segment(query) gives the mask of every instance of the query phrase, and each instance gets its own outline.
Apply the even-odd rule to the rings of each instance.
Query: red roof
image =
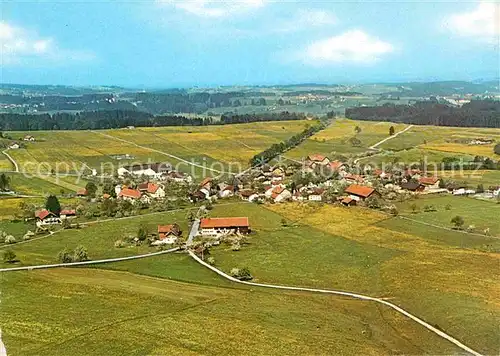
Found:
[[[126,197],[135,199],[139,199],[141,197],[141,193],[140,191],[128,188],[124,188],[126,189],[122,189],[119,194],[118,197]]]
[[[106,193],[104,195],[103,193],[103,198],[106,199],[112,198],[110,197],[112,196]]]
[[[362,176],[358,175],[350,174],[348,174],[343,177],[347,180],[352,180],[358,182],[363,182],[363,180],[364,180]]]
[[[311,161],[320,162],[324,161],[327,157],[324,156],[320,154],[312,154],[314,155],[309,155],[308,158]]]
[[[242,190],[241,192],[240,190],[240,195],[244,197],[249,197],[253,195],[254,193],[255,195],[254,191],[250,190]]]
[[[367,198],[376,191],[375,190],[375,189],[369,187],[357,185],[351,185],[344,191],[347,193],[351,194],[365,198]]]
[[[67,209],[63,210],[61,210],[60,215],[76,215],[76,210],[72,209],[73,210]]]
[[[272,199],[276,199],[279,195],[278,193],[272,193],[271,197]]]
[[[155,194],[160,187],[159,185],[152,183],[148,183],[147,192],[151,194]]]
[[[147,191],[148,189],[149,183],[147,182],[145,183],[139,184],[137,187],[138,190],[141,191]]]
[[[40,219],[41,220],[45,219],[47,217],[52,214],[52,213],[47,210],[43,209],[45,210],[38,211],[35,213],[35,217]]]
[[[273,194],[278,194],[278,195],[282,193],[285,189],[284,187],[280,186],[276,186],[272,191]]]
[[[421,177],[419,180],[420,183],[426,185],[432,185],[436,184],[439,180],[439,178],[437,177]]]
[[[248,217],[233,217],[231,218],[207,218],[201,219],[201,225],[200,223],[201,228],[212,228],[235,227],[249,227]]]
[[[344,198],[343,198],[341,202],[344,204],[349,204],[355,200],[350,197],[346,197]]]
[[[88,194],[87,190],[85,189],[82,189],[78,190],[76,194],[79,196],[87,196]]]
[[[330,161],[330,166],[332,170],[337,170],[341,168],[343,165],[344,167],[344,163],[340,161],[336,160],[331,162]]]
[[[200,184],[201,188],[202,187],[212,182],[212,178],[210,177],[206,177]]]

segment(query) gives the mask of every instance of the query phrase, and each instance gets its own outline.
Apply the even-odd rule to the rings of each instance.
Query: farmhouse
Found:
[[[19,149],[20,147],[20,145],[16,143],[12,143],[7,147],[10,149]]]
[[[37,211],[35,214],[36,220],[36,225],[39,226],[49,225],[60,224],[62,223],[60,218],[55,214],[49,211],[44,209],[45,210]]]
[[[35,139],[34,137],[30,135],[26,135],[23,139],[24,141],[28,141],[32,142],[36,140]]]
[[[143,176],[147,176],[147,177],[159,179],[162,175],[168,173],[171,169],[171,165],[167,163],[153,163],[151,164],[141,164],[126,166],[119,168],[117,172],[118,176],[122,177],[126,175]]]
[[[247,190],[243,190],[239,192],[240,195],[242,199],[247,201],[252,202],[258,198],[260,196],[252,190],[248,189]]]
[[[330,164],[330,160],[326,157],[320,154],[312,154],[314,155],[309,155],[306,160],[307,161],[309,166],[314,166],[318,164],[324,166]]]
[[[175,224],[165,225],[158,225],[158,240],[152,243],[152,245],[156,245],[171,244],[175,243],[180,236],[182,235],[182,231],[180,229],[179,225],[174,223]]]
[[[62,209],[60,213],[60,218],[63,219],[71,219],[76,218],[77,214],[76,215],[76,210],[72,209]]]
[[[420,192],[424,190],[425,186],[419,182],[413,180],[409,180],[411,181],[401,183],[400,187],[405,190],[411,191],[414,192]]]
[[[277,185],[269,188],[265,193],[266,198],[271,199],[275,202],[277,203],[282,202],[291,198],[292,197],[292,193],[282,185]]]
[[[309,193],[308,200],[311,201],[322,201],[322,197],[324,192],[324,189],[320,188],[314,188],[310,194]]]
[[[142,195],[140,191],[128,188],[124,188],[126,189],[122,189],[118,195],[118,198],[120,198],[124,200],[127,200],[132,202],[136,201],[140,199]]]
[[[199,185],[200,189],[205,189],[209,191],[211,189],[212,185],[212,180],[214,180],[210,177],[207,177],[203,179]]]
[[[230,197],[234,195],[234,186],[230,185],[225,185],[224,187],[220,189],[219,194],[220,198],[226,198]]]
[[[439,189],[440,179],[436,177],[422,177],[419,179],[419,183],[426,187],[424,188],[427,189],[429,190],[432,189]]]
[[[84,197],[88,196],[88,191],[85,189],[81,189],[77,191],[76,196],[79,197]]]
[[[244,234],[248,234],[250,231],[248,217],[234,217],[230,218],[207,218],[201,219],[200,226],[200,230],[199,234],[203,236],[217,236],[221,234],[237,233]]]
[[[142,194],[146,194],[151,197],[154,198],[163,198],[165,197],[165,193],[164,189],[161,185],[148,182],[148,183],[139,184],[138,189]]]
[[[378,195],[378,192],[374,189],[370,187],[353,184],[348,187],[345,191],[345,193],[349,194],[349,197],[357,201],[364,200],[374,195]]]
[[[337,172],[342,171],[346,169],[346,165],[342,162],[338,160],[331,161],[329,165],[332,171]]]

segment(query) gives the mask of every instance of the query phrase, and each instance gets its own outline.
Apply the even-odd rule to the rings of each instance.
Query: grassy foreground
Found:
[[[237,289],[195,285],[146,277],[120,272],[82,269],[60,269],[54,270],[13,273],[2,275],[3,300],[0,316],[4,342],[10,355],[86,355],[205,354],[209,355],[232,354],[246,355],[347,354],[377,355],[384,354],[414,354],[431,353],[450,354],[458,351],[452,345],[390,311],[362,301],[356,301],[343,298],[302,293],[276,292],[258,289]]]

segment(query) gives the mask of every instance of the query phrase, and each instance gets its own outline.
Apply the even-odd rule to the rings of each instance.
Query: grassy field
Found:
[[[307,286],[317,286],[358,292],[381,297],[387,297],[423,318],[427,321],[442,328],[471,346],[485,353],[494,353],[500,347],[500,340],[496,332],[499,325],[496,316],[500,311],[500,306],[497,302],[499,291],[499,254],[480,252],[488,244],[496,249],[500,248],[500,240],[485,237],[469,236],[456,232],[432,228],[359,208],[349,209],[330,206],[289,205],[268,205],[269,212],[216,209],[214,215],[248,215],[256,233],[251,239],[251,243],[238,252],[233,252],[223,245],[212,252],[218,266],[227,271],[235,267],[247,266],[258,281]],[[281,227],[281,220],[284,216],[289,222],[289,227]]]
[[[481,138],[486,139],[492,139],[499,143],[500,139],[500,129],[474,128],[464,128],[433,126],[414,126],[413,128],[401,135],[382,144],[381,148],[388,150],[399,150],[417,147],[428,150],[440,151],[455,154],[461,154],[473,156],[477,155],[500,159],[499,155],[494,154],[493,149],[494,144],[486,145],[469,145],[465,143],[458,143],[458,141],[464,140]]]
[[[445,196],[422,196],[418,199],[398,204],[398,208],[401,214],[406,215],[417,220],[441,226],[452,227],[451,219],[457,215],[464,217],[465,222],[465,226],[474,225],[478,233],[482,233],[485,229],[489,228],[492,235],[500,237],[500,219],[497,218],[500,216],[500,204],[466,197],[456,197],[447,195]],[[427,205],[433,205],[437,210],[436,212],[424,212],[423,209]],[[411,207],[414,203],[417,206],[418,212],[413,214]],[[449,210],[445,209],[448,204],[451,208]]]
[[[370,146],[380,141],[389,136],[389,128],[394,125],[396,132],[400,131],[408,125],[388,123],[350,120],[346,119],[336,119],[328,128],[309,138],[297,147],[288,152],[287,156],[295,159],[299,159],[305,157],[310,154],[319,153],[332,157],[336,155],[348,155],[365,152]],[[358,138],[362,143],[358,146],[354,147],[348,140],[353,137]],[[356,125],[361,128],[361,132],[357,134],[355,132]]]
[[[458,352],[452,345],[388,310],[365,302],[336,297],[290,292],[276,292],[258,289],[239,289],[204,286],[139,276],[122,272],[82,269],[60,269],[54,270],[12,273],[2,276],[3,295],[0,321],[7,350],[11,355],[85,355],[206,354],[210,355],[231,354],[247,355],[272,354],[290,355],[303,354],[361,354],[365,355],[438,353],[449,354]]]
[[[0,221],[14,218],[17,213],[21,212],[19,206],[21,202],[30,203],[34,204],[38,207],[43,207],[46,199],[42,197],[36,198],[0,198]],[[59,200],[63,208],[69,206],[76,206],[79,200],[74,198],[60,198]]]
[[[164,152],[201,165],[206,164],[209,168],[212,163],[220,162],[212,168],[220,170],[231,163],[237,163],[245,167],[252,156],[285,139],[299,132],[312,123],[308,121],[284,121],[280,122],[264,122],[244,124],[198,127],[173,127],[125,129],[93,131],[39,131],[35,132],[36,142],[28,143],[26,149],[12,150],[11,155],[19,163],[21,170],[32,172],[39,170],[46,171],[53,169],[60,173],[71,172],[80,172],[93,168],[109,173],[112,164],[116,166],[143,162],[169,162],[175,165],[181,162],[160,152]],[[179,170],[191,173],[192,167],[183,163]],[[210,174],[198,168],[194,168],[196,175]],[[131,159],[116,159],[121,156],[130,155]],[[16,135],[27,134],[19,131]]]

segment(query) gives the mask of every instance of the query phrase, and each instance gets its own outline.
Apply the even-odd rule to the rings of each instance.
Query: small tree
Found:
[[[17,261],[16,257],[17,257],[15,253],[11,250],[5,250],[3,254],[3,261],[7,263],[13,263]]]
[[[139,227],[137,234],[137,238],[141,241],[144,241],[147,237],[149,233],[149,230],[147,225],[143,224],[142,223]]]
[[[460,229],[462,228],[465,222],[463,218],[464,217],[458,216],[458,215],[451,219],[451,223],[456,227],[454,228]]]
[[[88,252],[86,248],[85,247],[80,245],[74,251],[74,255],[73,259],[75,262],[88,261],[89,259]]]
[[[365,202],[367,207],[371,208],[372,209],[380,209],[381,205],[381,203],[379,199],[376,197],[374,196],[367,198]]]
[[[445,210],[449,210],[447,211],[451,210],[452,207],[451,204],[447,204],[445,207]]]
[[[85,188],[87,191],[89,196],[91,197],[95,197],[97,192],[98,188],[94,182],[88,182],[85,187]]]
[[[500,155],[500,143],[497,143],[494,147],[494,153],[498,155]]]
[[[483,184],[479,184],[476,189],[476,193],[484,193],[484,188]]]
[[[394,126],[391,126],[389,129],[389,135],[392,136],[395,134],[395,130]]]
[[[7,244],[15,244],[17,242],[15,237],[11,235],[6,235],[8,236],[5,236],[4,242]]]
[[[73,256],[72,252],[66,249],[64,249],[58,253],[58,259],[60,263],[69,263],[73,262]]]
[[[356,126],[354,130],[356,134],[357,134],[361,133],[362,129],[360,128],[362,127]]]
[[[414,202],[410,207],[410,208],[414,214],[418,212],[418,207]]]
[[[55,214],[55,215],[59,215],[61,210],[61,206],[59,202],[57,197],[53,195],[50,195],[47,199],[46,201],[45,208],[49,211]]]
[[[284,218],[282,218],[281,221],[281,225],[284,227],[286,227],[288,224],[286,219]]]

